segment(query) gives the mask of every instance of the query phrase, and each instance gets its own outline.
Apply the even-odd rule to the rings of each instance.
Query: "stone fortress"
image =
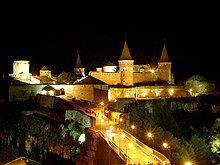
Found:
[[[134,65],[134,60],[133,60],[131,55],[126,41],[125,41],[122,53],[118,60],[118,66],[114,65],[113,63],[109,62],[101,68],[97,68],[97,70],[96,71],[92,71],[89,73],[91,76],[103,81],[108,84],[113,85],[134,86],[134,84],[141,83],[145,83],[151,81],[164,81],[168,83],[169,84],[174,84],[174,79],[172,75],[171,68],[172,62],[170,62],[166,48],[165,44],[164,44],[162,52],[161,57],[158,63],[158,67],[156,69],[150,68],[152,67],[148,64],[140,65]]]
[[[72,84],[57,84],[56,77],[52,77],[51,71],[44,66],[40,71],[40,76],[33,76],[29,71],[30,66],[28,60],[24,59],[17,60],[13,62],[13,72],[10,76],[19,81],[26,83],[28,85],[17,91],[27,90],[22,92],[22,96],[12,88],[19,88],[11,85],[11,101],[15,98],[20,98],[26,96],[33,95],[41,93],[46,94],[46,91],[42,92],[46,87],[50,86],[49,90],[59,91],[57,90],[62,90],[63,95],[58,97],[62,97],[66,99],[76,99],[87,100],[93,102],[98,102],[102,101],[106,102],[110,101],[114,101],[120,98],[148,99],[155,98],[180,97],[185,97],[188,95],[183,86],[177,86],[174,82],[174,77],[171,69],[172,63],[169,59],[165,44],[164,44],[158,64],[157,68],[153,68],[148,64],[138,65],[134,65],[134,60],[133,60],[126,40],[125,40],[121,55],[118,60],[118,66],[109,61],[108,63],[101,68],[96,68],[96,71],[90,71],[86,76],[85,69],[81,62],[80,56],[78,53],[76,64],[73,70],[78,79]],[[56,91],[52,94],[49,91],[49,95],[55,95]],[[149,86],[149,82],[155,82]],[[20,96],[16,96],[15,92]]]

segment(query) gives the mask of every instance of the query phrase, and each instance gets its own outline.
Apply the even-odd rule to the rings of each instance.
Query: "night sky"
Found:
[[[126,40],[133,58],[136,64],[147,64],[156,65],[160,57],[163,45],[165,42],[169,57],[172,62],[172,71],[174,74],[175,82],[196,74],[200,74],[210,80],[216,81],[220,80],[218,59],[219,57],[219,31],[217,26],[217,22],[204,16],[198,17],[194,14],[188,21],[184,16],[175,18],[174,16],[161,19],[156,19],[153,21],[146,19],[134,22],[117,19],[118,23],[112,20],[106,23],[94,22],[90,20],[78,21],[70,17],[58,16],[59,14],[47,15],[41,16],[36,15],[31,17],[12,16],[13,19],[5,19],[1,27],[0,65],[1,75],[12,73],[12,61],[22,55],[30,61],[30,70],[33,75],[39,74],[39,70],[45,65],[51,71],[53,75],[57,75],[63,71],[71,72],[76,62],[77,49],[81,57],[81,61],[87,72],[101,66],[109,61],[117,64],[118,57],[121,55],[124,42]],[[127,15],[126,20],[129,20]]]

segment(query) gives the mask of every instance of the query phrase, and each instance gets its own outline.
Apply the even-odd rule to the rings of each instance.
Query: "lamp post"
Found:
[[[171,161],[172,155],[170,144],[169,146],[168,143],[164,142],[163,145],[164,148],[168,149],[169,153],[169,157]]]
[[[135,126],[133,125],[131,125],[131,132],[133,135],[133,131],[135,128]]]
[[[104,119],[102,118],[101,118],[100,126],[100,130],[102,130],[102,123],[104,123]]]
[[[123,122],[123,119],[121,118],[119,118],[119,123],[118,124],[119,132],[121,127],[121,122]]]
[[[130,144],[126,147],[126,165],[128,162],[128,149],[131,148],[132,148],[133,144],[132,143],[128,143]]]
[[[119,153],[120,155],[121,145],[121,138],[125,138],[125,134],[124,133],[120,134],[122,133],[119,133]]]
[[[104,104],[103,100],[102,102],[101,100],[100,105],[103,106]]]
[[[153,143],[152,145],[154,149],[154,142],[153,134],[150,132],[148,132],[147,136],[152,139],[152,143]]]
[[[106,109],[105,111],[106,115],[108,118],[108,125],[109,123],[109,111]]]

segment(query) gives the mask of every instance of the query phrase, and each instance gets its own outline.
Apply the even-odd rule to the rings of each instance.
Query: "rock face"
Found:
[[[83,156],[82,154],[80,159],[79,157],[76,161],[76,164],[85,165],[95,165],[120,164],[124,164],[123,160],[119,157],[115,151],[110,148],[105,140],[100,136],[98,132],[89,128],[85,128],[86,136],[87,137],[86,142],[84,148],[85,148],[85,152]]]
[[[86,140],[85,147],[85,151],[84,155],[85,154],[81,160],[81,164],[90,165],[94,165],[94,161],[96,156],[97,149],[98,151],[97,145],[100,137],[98,132],[95,131],[91,129],[87,128],[85,128],[86,138],[87,138]]]

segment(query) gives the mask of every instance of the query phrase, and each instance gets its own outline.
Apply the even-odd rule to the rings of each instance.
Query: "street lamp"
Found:
[[[111,132],[114,128],[114,126],[112,124],[110,127]]]
[[[169,154],[170,160],[172,158],[171,147],[167,144],[169,143],[164,142],[163,145],[163,147],[169,150]]]
[[[100,126],[100,130],[102,130],[102,123],[104,123],[104,119],[102,118],[101,118]]]
[[[135,128],[135,126],[133,125],[131,125],[131,132],[133,135],[133,131]]]
[[[128,162],[128,147],[131,148],[133,147],[133,144],[131,143],[130,142],[127,148],[126,146],[126,165]]]
[[[102,102],[101,100],[100,105],[103,106],[104,104],[103,100]]]
[[[152,139],[153,147],[154,149],[154,142],[153,135],[150,131],[147,135],[148,137]]]
[[[189,161],[185,162],[185,165],[191,165],[193,164]]]
[[[105,111],[106,115],[108,118],[108,125],[109,123],[109,111],[106,109]]]
[[[125,134],[124,133],[120,133],[119,136],[119,153],[120,155],[121,145],[121,138],[125,138]]]

